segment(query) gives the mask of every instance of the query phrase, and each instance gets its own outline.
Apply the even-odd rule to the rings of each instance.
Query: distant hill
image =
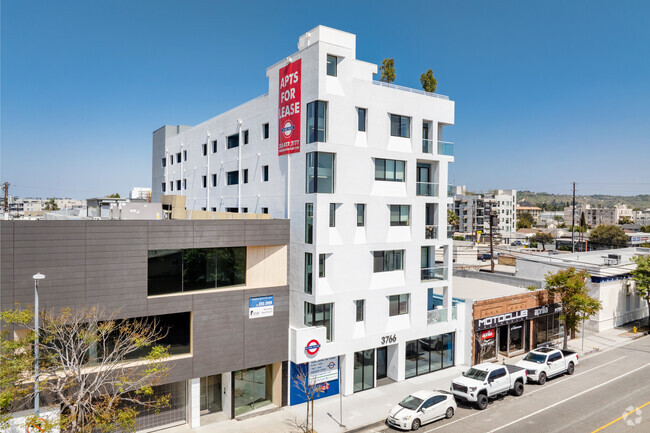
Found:
[[[611,207],[618,204],[623,204],[631,208],[647,209],[650,208],[650,194],[645,195],[627,196],[602,195],[576,196],[576,203],[583,204],[588,204],[594,206]],[[549,210],[563,210],[564,207],[570,205],[572,199],[572,195],[561,194],[539,193],[528,191],[517,191],[518,204],[524,206],[532,206],[545,207]]]

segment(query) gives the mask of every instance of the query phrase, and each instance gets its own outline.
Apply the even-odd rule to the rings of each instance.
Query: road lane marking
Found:
[[[501,426],[488,432],[489,433],[495,432],[529,418],[545,411],[575,398],[581,395],[599,388],[619,379],[634,373],[647,367],[650,366],[650,362],[644,365],[607,381],[574,395],[563,400],[555,403],[547,407],[520,418],[507,424]]]
[[[631,414],[644,407],[650,404],[650,401],[627,413],[605,425],[592,432],[592,433],[596,433],[604,429]]]
[[[623,356],[613,360],[590,369],[589,370],[585,370],[577,374],[569,376],[566,379],[551,383],[543,387],[524,394],[525,396],[530,395],[538,391],[542,391],[549,388],[554,385],[579,376],[618,361],[627,357]],[[479,411],[464,417],[460,418],[445,424],[426,431],[422,433],[427,433],[446,427],[450,425],[464,420],[468,418],[485,412]]]

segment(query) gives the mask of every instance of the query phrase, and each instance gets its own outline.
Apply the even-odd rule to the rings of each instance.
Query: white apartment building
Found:
[[[321,397],[341,392],[348,394],[465,362],[460,324],[464,306],[453,304],[451,279],[452,251],[446,223],[448,166],[453,160],[453,143],[443,142],[443,130],[454,123],[454,102],[444,96],[372,81],[378,65],[356,60],[356,35],[320,26],[299,37],[298,50],[267,69],[268,93],[195,126],[164,126],[153,133],[153,202],[165,193],[186,195],[187,209],[267,213],[273,218],[291,218],[290,260],[291,320],[289,335],[290,376],[308,366],[312,382],[327,380],[328,388]],[[299,145],[299,152],[278,156],[280,132]],[[288,97],[291,101],[291,113],[277,108]],[[292,385],[291,404],[303,401]],[[299,138],[290,135],[299,130]]]
[[[495,238],[498,234],[506,244],[517,238],[516,232],[517,210],[517,195],[516,190],[496,190],[488,194],[467,194],[465,186],[458,186],[453,188],[454,196],[449,208],[458,215],[459,223],[456,231],[466,235],[469,239],[478,239],[489,234],[490,230],[490,221],[488,215],[490,205],[498,217],[498,226],[494,226]]]
[[[576,204],[575,209],[575,225],[579,225],[582,212],[584,213],[586,222],[589,226],[594,227],[602,224],[607,225],[611,225],[618,224],[621,217],[627,217],[632,220],[633,218],[633,211],[625,205],[617,205],[611,208],[593,207],[590,205]],[[564,221],[569,227],[572,223],[572,212],[573,206],[564,207]]]

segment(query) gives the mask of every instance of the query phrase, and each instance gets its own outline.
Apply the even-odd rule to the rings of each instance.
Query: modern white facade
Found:
[[[443,130],[454,123],[454,102],[443,96],[372,81],[378,66],[356,59],[356,35],[321,26],[299,37],[298,51],[268,68],[269,93],[195,126],[164,126],[153,133],[153,201],[159,201],[162,194],[185,194],[188,209],[268,213],[274,218],[291,218],[290,275],[291,296],[290,361],[299,364],[337,357],[341,379],[335,384],[345,395],[382,383],[382,379],[399,381],[413,375],[414,358],[418,358],[420,342],[427,342],[429,371],[464,362],[464,345],[453,343],[466,338],[459,329],[464,306],[452,307],[451,273],[452,253],[446,223],[448,165],[454,161],[451,143],[443,142]],[[300,118],[300,153],[278,156],[279,70],[297,59],[302,63]],[[433,302],[433,287],[445,295]],[[415,374],[424,373],[426,367],[415,365]]]

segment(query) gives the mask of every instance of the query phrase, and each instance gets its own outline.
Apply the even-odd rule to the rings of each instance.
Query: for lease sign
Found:
[[[301,96],[301,58],[280,69],[279,76],[279,132],[278,155],[300,152],[300,118]]]

